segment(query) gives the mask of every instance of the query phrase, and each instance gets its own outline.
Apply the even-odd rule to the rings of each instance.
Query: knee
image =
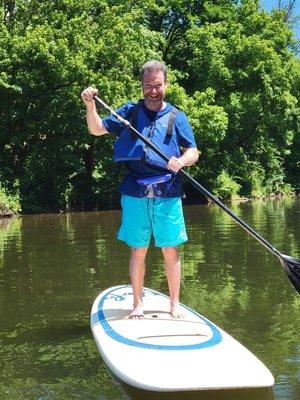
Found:
[[[179,255],[177,247],[163,247],[162,250],[165,260],[173,260],[178,261],[179,259]]]
[[[133,247],[131,250],[131,258],[134,259],[144,259],[146,255],[148,248],[146,247]]]

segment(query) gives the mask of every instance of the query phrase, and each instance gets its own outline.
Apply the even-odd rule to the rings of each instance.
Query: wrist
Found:
[[[184,161],[183,160],[178,158],[177,161],[180,165],[182,167],[186,166],[185,165]]]
[[[94,100],[89,100],[91,101],[85,102],[86,110],[88,111],[92,111],[96,110],[96,105]]]

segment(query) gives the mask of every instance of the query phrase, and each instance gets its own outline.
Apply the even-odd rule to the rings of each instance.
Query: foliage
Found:
[[[244,0],[240,2],[232,0],[212,1],[162,0],[117,2],[113,0],[49,0],[42,2],[35,0],[6,0],[1,11],[0,35],[0,181],[9,193],[18,182],[22,212],[31,212],[107,208],[117,204],[115,168],[111,160],[113,138],[96,138],[88,135],[80,92],[88,85],[95,85],[107,102],[115,108],[129,99],[137,100],[140,96],[139,69],[142,63],[151,58],[164,59],[169,66],[170,80],[168,98],[188,113],[201,153],[201,161],[191,169],[195,176],[213,188],[218,177],[227,175],[229,179],[239,176],[240,194],[282,191],[287,184],[299,188],[299,106],[300,74],[299,61],[292,52],[295,40],[281,10],[268,14],[260,9],[257,0]]]
[[[190,67],[189,81],[193,83],[193,87],[214,88],[218,105],[223,107],[228,119],[228,127],[225,138],[217,143],[220,149],[214,160],[219,165],[221,170],[230,171],[231,177],[238,176],[247,184],[250,166],[256,166],[258,174],[263,173],[262,183],[269,186],[269,190],[273,191],[283,186],[286,173],[283,167],[283,161],[289,152],[294,139],[297,98],[291,91],[292,82],[290,74],[292,56],[288,49],[291,33],[278,14],[272,16],[259,11],[255,1],[244,1],[241,6],[235,9],[230,19],[224,17],[223,20],[199,26],[195,24],[187,31],[192,57],[189,63]],[[187,82],[193,91],[192,85]]]
[[[225,171],[222,171],[216,180],[214,193],[215,191],[216,195],[224,199],[231,199],[237,197],[237,195],[241,186]]]
[[[3,188],[0,183],[0,217],[3,216],[11,216],[18,213],[21,209],[20,205],[20,201],[18,193],[8,193],[7,189]]]
[[[296,188],[300,188],[300,173],[299,175],[300,167],[300,109],[299,100],[298,101],[297,106],[294,118],[294,126],[292,131],[294,135],[293,142],[291,146],[290,151],[287,155],[284,160],[284,166],[287,172],[287,180],[292,186]],[[295,58],[292,63],[290,72],[292,76],[292,92],[295,97],[299,99],[300,95],[300,58]]]

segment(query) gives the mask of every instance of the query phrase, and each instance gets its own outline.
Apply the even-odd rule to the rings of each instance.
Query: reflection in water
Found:
[[[123,391],[128,394],[128,397],[132,400],[172,400],[176,399],[185,400],[274,400],[273,390],[271,388],[267,389],[239,390],[233,390],[221,391],[223,390],[213,391],[196,392],[194,393],[190,392],[176,393],[152,393],[127,387],[123,385],[122,386]]]
[[[97,351],[89,327],[89,314],[92,303],[98,292],[110,286],[128,283],[128,247],[115,239],[120,217],[120,211],[27,216],[11,220],[0,220],[0,365],[0,399],[18,400],[53,399],[98,399],[109,400],[136,398],[142,393],[129,393],[117,385],[113,384]],[[214,206],[187,206],[185,210],[189,241],[180,247],[183,267],[182,302],[206,316],[241,342],[253,352],[269,367],[275,378],[274,396],[276,400],[300,400],[300,388],[299,365],[300,299],[283,272],[279,260],[242,229],[221,210]],[[282,200],[235,204],[229,206],[238,215],[283,253],[300,258],[300,202],[296,199],[289,198]],[[160,249],[150,247],[145,285],[168,294]],[[238,400],[246,400],[253,395],[248,391],[241,395],[234,393]],[[201,394],[205,400],[218,399],[217,394]],[[224,400],[235,400],[232,393],[225,396]],[[183,400],[185,395],[176,395],[176,399]],[[268,400],[272,394],[266,393],[264,400]],[[163,394],[157,394],[156,399],[163,399]]]

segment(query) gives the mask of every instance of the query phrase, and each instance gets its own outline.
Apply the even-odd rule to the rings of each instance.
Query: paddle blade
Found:
[[[300,295],[300,260],[290,256],[282,255],[281,262],[286,272],[288,277],[295,288],[298,292]]]

